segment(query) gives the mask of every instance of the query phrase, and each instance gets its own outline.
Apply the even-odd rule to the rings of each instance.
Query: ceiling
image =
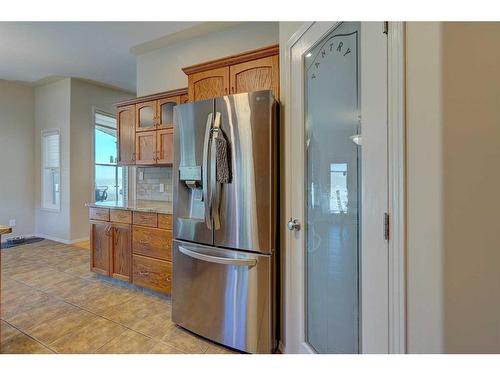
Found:
[[[22,81],[33,84],[53,76],[62,76],[77,77],[100,82],[134,92],[136,88],[136,66],[135,57],[130,51],[134,47],[200,26],[201,22],[0,22],[0,79]]]

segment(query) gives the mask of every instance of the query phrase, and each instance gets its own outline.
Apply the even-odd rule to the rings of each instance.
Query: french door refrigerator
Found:
[[[276,273],[277,229],[278,139],[277,104],[271,91],[257,91],[180,105],[175,108],[175,130],[173,179],[174,189],[174,215],[172,320],[177,324],[208,339],[245,352],[256,353],[270,353],[276,349],[276,308],[277,304]]]

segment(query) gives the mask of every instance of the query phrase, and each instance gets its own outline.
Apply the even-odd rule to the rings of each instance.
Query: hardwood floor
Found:
[[[171,303],[169,298],[119,285],[97,276],[89,270],[89,251],[84,246],[78,247],[45,240],[40,242],[2,250],[0,322],[0,353],[157,353],[172,354],[195,353],[220,354],[234,352],[206,340],[178,327],[170,321]]]

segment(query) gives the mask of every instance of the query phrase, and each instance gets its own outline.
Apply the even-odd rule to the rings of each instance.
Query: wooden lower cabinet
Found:
[[[172,263],[170,262],[134,254],[133,257],[133,283],[139,286],[148,288],[163,293],[171,293],[172,273]]]
[[[133,249],[133,253],[145,256],[166,260],[172,260],[172,231],[162,229],[133,226],[133,240],[132,245]]]
[[[164,293],[170,293],[172,278],[172,216],[153,212],[130,211],[125,209],[111,209],[95,207],[91,207],[89,211],[90,221],[90,238],[91,254],[90,269],[94,272]],[[103,218],[97,221],[93,218]]]
[[[123,281],[130,281],[131,276],[132,258],[132,246],[131,248],[132,236],[131,225],[114,223],[112,225],[112,255],[113,253],[111,276],[112,276]]]
[[[94,272],[105,275],[110,275],[112,241],[111,232],[111,224],[107,222],[90,220],[90,244],[91,250],[90,269]]]

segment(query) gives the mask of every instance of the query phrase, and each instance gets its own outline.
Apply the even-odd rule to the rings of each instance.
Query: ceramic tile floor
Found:
[[[120,285],[97,276],[89,270],[89,250],[45,240],[37,243],[2,250],[0,324],[0,353],[161,353],[165,354],[200,353],[220,354],[232,352],[176,326],[170,319],[171,303],[168,298]]]

